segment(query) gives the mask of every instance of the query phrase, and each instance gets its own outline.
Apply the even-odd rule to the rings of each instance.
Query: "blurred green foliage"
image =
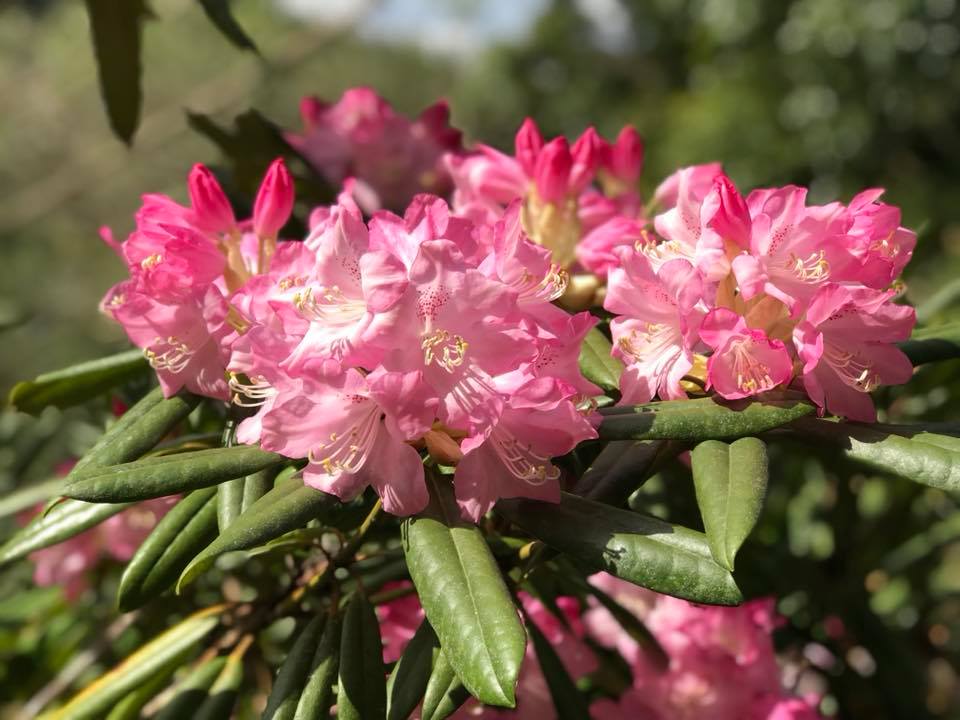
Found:
[[[296,127],[298,98],[311,92],[330,99],[354,84],[372,85],[404,112],[415,113],[441,95],[450,99],[454,124],[490,144],[508,147],[523,116],[533,115],[546,133],[577,133],[590,123],[609,136],[629,121],[647,138],[646,191],[679,165],[720,159],[741,187],[794,182],[810,185],[813,200],[847,199],[861,187],[884,186],[888,202],[904,207],[905,224],[923,231],[907,277],[907,297],[930,323],[956,316],[957,291],[925,304],[960,271],[960,15],[953,0],[660,0],[600,3],[553,1],[523,39],[462,57],[433,56],[409,45],[363,40],[351,27],[327,28],[292,19],[267,3],[245,0],[233,3],[236,18],[257,44],[260,54],[238,52],[208,21],[199,5],[185,0],[156,0],[144,32],[143,121],[130,150],[111,135],[99,96],[83,3],[0,3],[0,248],[0,341],[0,391],[41,372],[126,347],[120,330],[96,315],[97,299],[121,274],[121,266],[96,236],[102,223],[125,235],[142,192],[165,192],[183,200],[186,174],[193,161],[217,163],[217,149],[189,128],[185,110],[209,115],[223,126],[251,106],[281,126]],[[737,574],[748,594],[776,595],[789,623],[779,631],[784,645],[794,648],[799,687],[827,693],[823,710],[846,718],[960,717],[960,532],[956,499],[932,488],[881,478],[800,447],[778,449],[762,524],[742,551]],[[0,574],[0,698],[19,704],[34,695],[111,621],[116,572],[105,574],[103,586],[69,609],[56,593],[29,589],[29,569],[23,564]],[[0,415],[0,493],[48,478],[59,459],[80,453],[93,439],[92,416],[75,411],[47,411],[39,419]],[[960,413],[960,361],[923,367],[908,387],[883,390],[888,421],[956,420]],[[641,489],[633,501],[693,527],[699,522],[689,477],[673,466]],[[119,640],[96,656],[79,682],[122,655],[165,624],[165,615],[117,632]]]

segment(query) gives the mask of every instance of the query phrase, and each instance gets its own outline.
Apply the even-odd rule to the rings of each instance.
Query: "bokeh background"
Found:
[[[142,123],[130,148],[111,135],[101,103],[84,5],[76,1],[0,1],[0,328],[0,391],[35,374],[126,347],[120,330],[96,314],[96,303],[124,269],[96,235],[102,224],[125,237],[142,192],[163,192],[185,200],[185,178],[192,162],[218,163],[219,149],[187,124],[187,111],[205,114],[224,125],[251,106],[282,127],[298,127],[298,101],[306,93],[334,100],[350,85],[371,85],[403,112],[414,114],[440,96],[450,100],[453,124],[491,144],[507,147],[524,116],[533,115],[546,135],[578,133],[591,123],[607,137],[632,122],[647,139],[643,187],[648,191],[677,166],[719,159],[741,188],[793,182],[810,186],[813,201],[846,200],[864,186],[886,187],[886,201],[903,207],[904,224],[921,232],[915,259],[906,276],[906,296],[928,324],[954,317],[960,274],[960,17],[955,0],[484,0],[236,0],[233,14],[260,47],[260,57],[231,46],[191,0],[155,0],[144,31]],[[778,635],[801,675],[809,670],[811,686],[826,693],[823,712],[851,718],[959,717],[960,625],[960,524],[955,500],[940,492],[876,476],[798,450],[774,459],[776,473],[764,520],[743,561],[752,591],[777,595],[788,622]],[[0,697],[12,714],[94,636],[110,602],[68,609],[56,593],[25,595],[30,571],[21,569],[0,574]],[[51,413],[34,420],[10,414],[0,415],[0,492],[48,476],[55,462],[88,440],[93,430],[81,413]],[[910,387],[886,392],[887,420],[956,420],[960,414],[960,367],[956,361],[920,371]],[[672,519],[684,517],[684,495],[672,488],[662,495]],[[669,481],[647,485],[650,503]]]

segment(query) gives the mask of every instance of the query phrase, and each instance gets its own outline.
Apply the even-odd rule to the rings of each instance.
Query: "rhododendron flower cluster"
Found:
[[[914,309],[896,304],[893,284],[911,256],[917,236],[900,225],[900,211],[877,201],[881,191],[868,189],[848,204],[806,205],[806,189],[792,186],[754,191],[744,198],[717,165],[681,169],[657,190],[661,212],[652,219],[656,234],[644,233],[635,243],[613,249],[619,264],[610,271],[605,308],[618,315],[611,323],[615,354],[628,366],[621,379],[624,403],[685,397],[684,377],[693,376],[725,399],[741,399],[795,383],[823,410],[857,420],[872,421],[876,415],[868,393],[880,385],[905,383],[913,373],[911,363],[894,343],[908,338],[915,322]]]
[[[501,497],[523,496],[558,501],[560,471],[549,461],[594,436],[590,398],[600,391],[581,376],[577,361],[581,339],[596,322],[587,312],[571,316],[550,303],[564,291],[567,276],[521,230],[517,203],[491,228],[453,215],[445,201],[429,194],[416,197],[402,218],[382,210],[366,223],[351,196],[344,192],[336,205],[313,212],[310,233],[303,242],[276,239],[294,204],[292,184],[281,160],[267,172],[250,220],[236,222],[213,175],[199,165],[190,175],[191,207],[183,207],[166,198],[148,196],[129,240],[115,247],[128,264],[131,277],[112,289],[102,304],[153,363],[168,394],[184,386],[193,391],[260,409],[239,426],[238,440],[309,461],[302,474],[306,483],[348,500],[372,484],[389,512],[405,515],[422,510],[428,500],[419,445],[456,466],[454,482],[463,513],[476,521]]]
[[[553,647],[572,680],[588,681],[601,664],[592,644],[616,651],[630,667],[633,682],[616,697],[603,697],[590,704],[591,717],[616,719],[687,720],[707,717],[718,720],[817,720],[817,697],[798,697],[784,688],[780,669],[771,635],[778,621],[771,599],[754,600],[738,607],[702,606],[641,588],[602,572],[592,576],[589,582],[643,622],[668,657],[664,668],[624,628],[609,611],[592,598],[586,605],[575,597],[556,597],[556,607],[562,614],[562,619],[526,592],[519,593],[528,624],[533,622]],[[468,701],[453,718],[547,718],[557,716],[546,679],[538,661],[531,640],[518,682],[516,711],[504,710]],[[385,663],[398,659],[424,617],[414,594],[390,602],[378,608]]]
[[[914,310],[896,303],[893,284],[911,256],[916,235],[900,226],[900,213],[868,189],[846,204],[808,205],[803,187],[764,188],[743,196],[717,163],[682,169],[661,184],[646,211],[636,190],[645,152],[637,132],[628,126],[611,143],[589,128],[570,146],[563,137],[547,141],[529,118],[518,131],[513,157],[484,145],[464,154],[442,103],[410,122],[366,88],[348,91],[336,105],[304,102],[308,134],[290,139],[343,189],[335,204],[312,210],[306,239],[279,237],[294,206],[294,184],[281,158],[269,167],[249,218],[239,221],[213,173],[198,164],[189,175],[189,207],[159,195],[146,195],[133,234],[122,244],[103,234],[128,266],[130,277],[110,290],[102,304],[151,361],[168,396],[181,388],[257,410],[239,425],[238,440],[307,461],[305,482],[347,500],[372,485],[392,514],[415,514],[427,504],[422,449],[441,465],[455,466],[454,482],[462,514],[476,521],[501,497],[559,500],[560,470],[551,462],[594,434],[591,404],[600,390],[582,376],[577,365],[581,342],[597,321],[590,313],[568,314],[553,302],[569,305],[569,271],[588,270],[611,319],[612,354],[622,360],[621,402],[631,404],[707,391],[732,401],[787,387],[802,388],[823,411],[860,420],[875,419],[870,390],[909,379],[912,365],[894,343],[910,336]],[[444,167],[453,179],[452,201],[416,191],[443,188]],[[377,208],[408,202],[403,217]]]

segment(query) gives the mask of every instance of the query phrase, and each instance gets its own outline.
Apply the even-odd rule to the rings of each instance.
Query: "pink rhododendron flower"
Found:
[[[371,89],[362,87],[347,90],[337,103],[327,104],[315,98],[305,98],[300,106],[304,129],[302,134],[287,133],[286,137],[333,186],[338,187],[348,178],[355,179],[354,194],[364,211],[373,212],[383,208],[402,209],[420,192],[443,193],[449,189],[450,178],[442,159],[444,152],[460,152],[461,133],[448,125],[449,111],[445,102],[441,101],[426,109],[413,121],[399,114]]]

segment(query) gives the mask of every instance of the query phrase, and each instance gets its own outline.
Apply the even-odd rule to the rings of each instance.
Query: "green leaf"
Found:
[[[691,453],[692,468],[697,500],[703,520],[708,542],[714,561],[733,572],[736,553],[756,524],[763,506],[768,480],[768,462],[765,442],[749,437],[740,439],[729,445],[715,440],[706,441],[696,446]]]
[[[33,552],[62,542],[98,524],[129,507],[133,503],[105,504],[94,504],[72,500],[66,500],[54,506],[48,513],[35,516],[28,524],[16,533],[0,547],[0,565],[22,558]]]
[[[601,440],[642,440],[671,439],[679,441],[696,442],[711,439],[734,439],[758,434],[786,424],[814,412],[814,406],[805,400],[780,399],[722,401],[714,396],[696,399],[663,401],[633,406],[623,406],[601,410],[602,421],[598,431]]]
[[[34,380],[17,383],[9,393],[9,403],[15,409],[35,415],[48,406],[63,408],[79,404],[105,393],[105,391],[139,377],[148,375],[150,368],[140,350],[132,350],[108,357],[86,362],[60,370],[40,375]]]
[[[218,605],[198,611],[141,647],[118,665],[88,686],[52,715],[52,720],[79,720],[96,717],[110,709],[116,702],[170,665],[177,666],[195,649],[199,642],[219,624],[220,614],[226,606]]]
[[[4,496],[0,501],[0,518],[10,516],[31,508],[41,502],[58,494],[64,482],[63,477],[56,477],[45,481],[25,486]]]
[[[191,492],[164,516],[138,549],[127,565],[121,578],[118,593],[118,608],[123,611],[131,610],[159,597],[167,588],[171,587],[190,560],[213,540],[217,533],[215,499],[216,489],[209,488]]]
[[[141,715],[141,711],[148,701],[154,697],[166,684],[177,669],[176,665],[170,664],[162,671],[152,677],[143,684],[129,693],[111,709],[105,720],[138,720]]]
[[[142,101],[141,80],[141,56],[142,22],[150,16],[145,0],[86,0],[91,32],[97,63],[100,86],[111,128],[118,137],[129,145],[139,124]]]
[[[278,474],[278,467],[271,467],[249,476],[245,479],[244,486],[244,490],[241,505],[241,513],[245,511],[268,492],[272,489]]]
[[[867,425],[809,418],[795,423],[790,427],[802,441],[822,446],[838,448],[846,458],[886,473],[949,492],[960,491],[960,439],[918,429],[911,430],[908,426]]]
[[[346,608],[341,639],[339,677],[339,690],[337,698],[337,718],[344,720],[382,720],[386,715],[385,668],[383,662],[379,624],[374,608],[364,595],[355,594]]]
[[[466,702],[470,695],[458,677],[441,649],[436,656],[433,668],[424,693],[421,716],[421,720],[442,720],[450,716]]]
[[[221,483],[216,489],[217,496],[216,500],[217,520],[218,529],[222,532],[241,514],[246,477],[244,476]]]
[[[667,594],[705,604],[733,605],[742,601],[742,596],[729,572],[714,562],[704,534],[657,519],[563,493],[561,503],[554,504],[530,500],[504,500],[496,507],[513,522],[540,540],[582,562],[594,570],[604,570],[627,581]]]
[[[594,500],[616,506],[624,504],[632,493],[649,479],[665,461],[674,457],[684,449],[683,444],[668,440],[626,441],[610,441],[574,486],[573,493]]]
[[[586,698],[578,689],[550,642],[544,635],[533,620],[527,615],[526,628],[533,644],[537,659],[547,685],[557,713],[558,720],[591,720]]]
[[[153,720],[181,720],[188,717],[206,700],[211,686],[219,675],[227,661],[227,657],[216,657],[205,662],[191,671],[178,686],[176,695],[154,716]]]
[[[290,720],[294,715],[302,692],[311,668],[313,659],[318,647],[325,623],[325,615],[317,615],[300,630],[294,643],[279,670],[262,716],[263,720]]]
[[[592,328],[586,335],[582,344],[579,359],[580,370],[584,377],[605,390],[619,390],[619,380],[624,368],[620,360],[611,355],[611,343],[598,328]]]
[[[439,651],[439,641],[428,621],[424,619],[396,664],[388,679],[387,686],[387,720],[405,720],[410,717],[422,698],[431,674],[434,658]]]
[[[329,710],[333,702],[333,687],[338,675],[339,663],[339,651],[341,639],[342,621],[340,615],[332,614],[326,621],[322,638],[313,658],[311,670],[296,708],[294,720],[312,720],[329,717]]]
[[[259,53],[254,43],[235,19],[231,12],[229,0],[200,0],[200,4],[208,18],[232,44],[242,50],[248,50]]]
[[[183,392],[165,400],[161,388],[157,388],[146,395],[119,418],[84,456],[76,464],[68,475],[67,480],[92,469],[124,463],[136,460],[159,443],[167,434],[190,414],[200,401],[199,397]]]
[[[90,502],[127,502],[167,496],[211,486],[285,462],[286,458],[280,455],[264,451],[254,446],[237,446],[228,448],[215,448],[165,456],[151,457],[133,462],[93,469],[69,479],[63,491],[65,496]]]
[[[900,344],[900,347],[915,366],[928,363],[960,358],[960,322],[954,322],[929,327],[925,327],[916,329],[909,340]]]
[[[191,720],[229,720],[232,716],[232,712],[237,700],[244,677],[243,658],[242,651],[228,656],[220,673],[209,689],[207,696],[199,707],[191,716]]]
[[[302,484],[300,480],[291,480],[279,484],[255,503],[221,534],[185,568],[177,584],[177,592],[211,566],[219,555],[228,552],[253,548],[280,536],[287,532],[304,526],[309,521],[322,516],[339,506],[339,502],[335,497]]]
[[[439,638],[448,660],[469,691],[484,703],[510,707],[515,706],[515,687],[526,644],[526,638],[515,607],[496,563],[481,532],[475,525],[461,521],[449,484],[431,476],[428,481],[432,488],[430,505],[422,514],[404,521],[402,528],[403,545],[409,570],[427,617]]]

